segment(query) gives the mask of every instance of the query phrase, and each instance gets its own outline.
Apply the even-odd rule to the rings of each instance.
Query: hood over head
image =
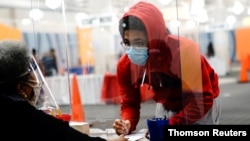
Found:
[[[128,16],[132,16],[136,17],[141,20],[144,25],[146,29],[148,41],[149,45],[148,44],[149,49],[149,53],[154,52],[159,52],[161,49],[160,50],[161,42],[159,42],[164,40],[165,43],[167,41],[167,37],[168,35],[167,30],[163,16],[161,12],[158,8],[153,5],[153,4],[145,2],[138,2],[138,3],[131,7],[128,12],[127,12],[123,15],[121,21],[120,19],[120,24],[123,24],[121,23],[122,19],[123,19]],[[122,34],[122,32],[120,29],[120,33]]]
[[[130,8],[128,12],[124,13],[124,14],[120,20],[119,27],[120,33],[123,38],[123,33],[126,28],[122,27],[124,21],[126,24],[126,18],[130,19],[126,17],[135,17],[139,19],[144,26],[140,28],[136,25],[136,29],[141,30],[145,30],[147,34],[148,46],[148,53],[149,55],[146,66],[147,68],[147,72],[158,70],[156,71],[167,71],[169,68],[171,63],[172,57],[172,55],[169,47],[168,46],[168,31],[164,20],[163,15],[159,9],[157,7],[150,3],[144,2],[139,2]],[[158,62],[165,62],[164,68],[163,66],[162,68],[162,64]]]

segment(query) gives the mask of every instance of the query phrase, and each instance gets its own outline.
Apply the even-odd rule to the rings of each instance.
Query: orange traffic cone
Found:
[[[78,86],[77,77],[76,79],[76,74],[73,74],[72,83],[71,101],[71,110],[72,114],[71,117],[71,121],[79,122],[83,122],[85,121],[85,117],[83,105],[82,106],[80,94]]]
[[[248,82],[248,73],[247,62],[248,64],[247,58],[246,60],[245,58],[241,60],[241,66],[239,79],[239,83],[244,83]]]

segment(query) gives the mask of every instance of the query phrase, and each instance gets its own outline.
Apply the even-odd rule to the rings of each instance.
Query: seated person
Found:
[[[1,114],[0,119],[3,123],[1,125],[2,132],[0,137],[10,140],[16,140],[17,137],[20,140],[28,140],[44,141],[48,140],[67,141],[105,141],[105,139],[98,137],[91,137],[76,130],[69,126],[68,122],[55,118],[55,117],[37,109],[34,105],[36,104],[36,100],[39,94],[41,88],[41,84],[33,71],[36,69],[33,64],[30,63],[31,59],[34,63],[35,60],[31,58],[31,55],[28,50],[26,46],[22,43],[18,41],[0,41],[0,106]],[[126,141],[123,135],[111,139],[107,141]]]

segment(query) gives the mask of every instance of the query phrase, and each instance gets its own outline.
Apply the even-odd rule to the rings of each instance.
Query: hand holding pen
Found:
[[[129,129],[130,131],[131,124],[129,120],[126,120],[116,119],[113,124],[113,127],[118,135],[125,135],[129,134]]]

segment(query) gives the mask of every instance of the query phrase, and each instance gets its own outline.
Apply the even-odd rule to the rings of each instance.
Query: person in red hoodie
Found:
[[[116,119],[113,124],[113,128],[115,129],[117,134],[129,134],[135,130],[140,118],[140,103],[152,98],[156,103],[156,117],[167,116],[170,125],[219,124],[220,109],[218,76],[200,52],[199,47],[194,41],[186,38],[169,34],[162,14],[158,8],[151,3],[143,2],[139,2],[132,6],[122,17],[119,22],[119,29],[122,39],[121,43],[125,50],[125,54],[119,59],[117,66],[117,77],[119,89],[121,96],[121,119]]]

